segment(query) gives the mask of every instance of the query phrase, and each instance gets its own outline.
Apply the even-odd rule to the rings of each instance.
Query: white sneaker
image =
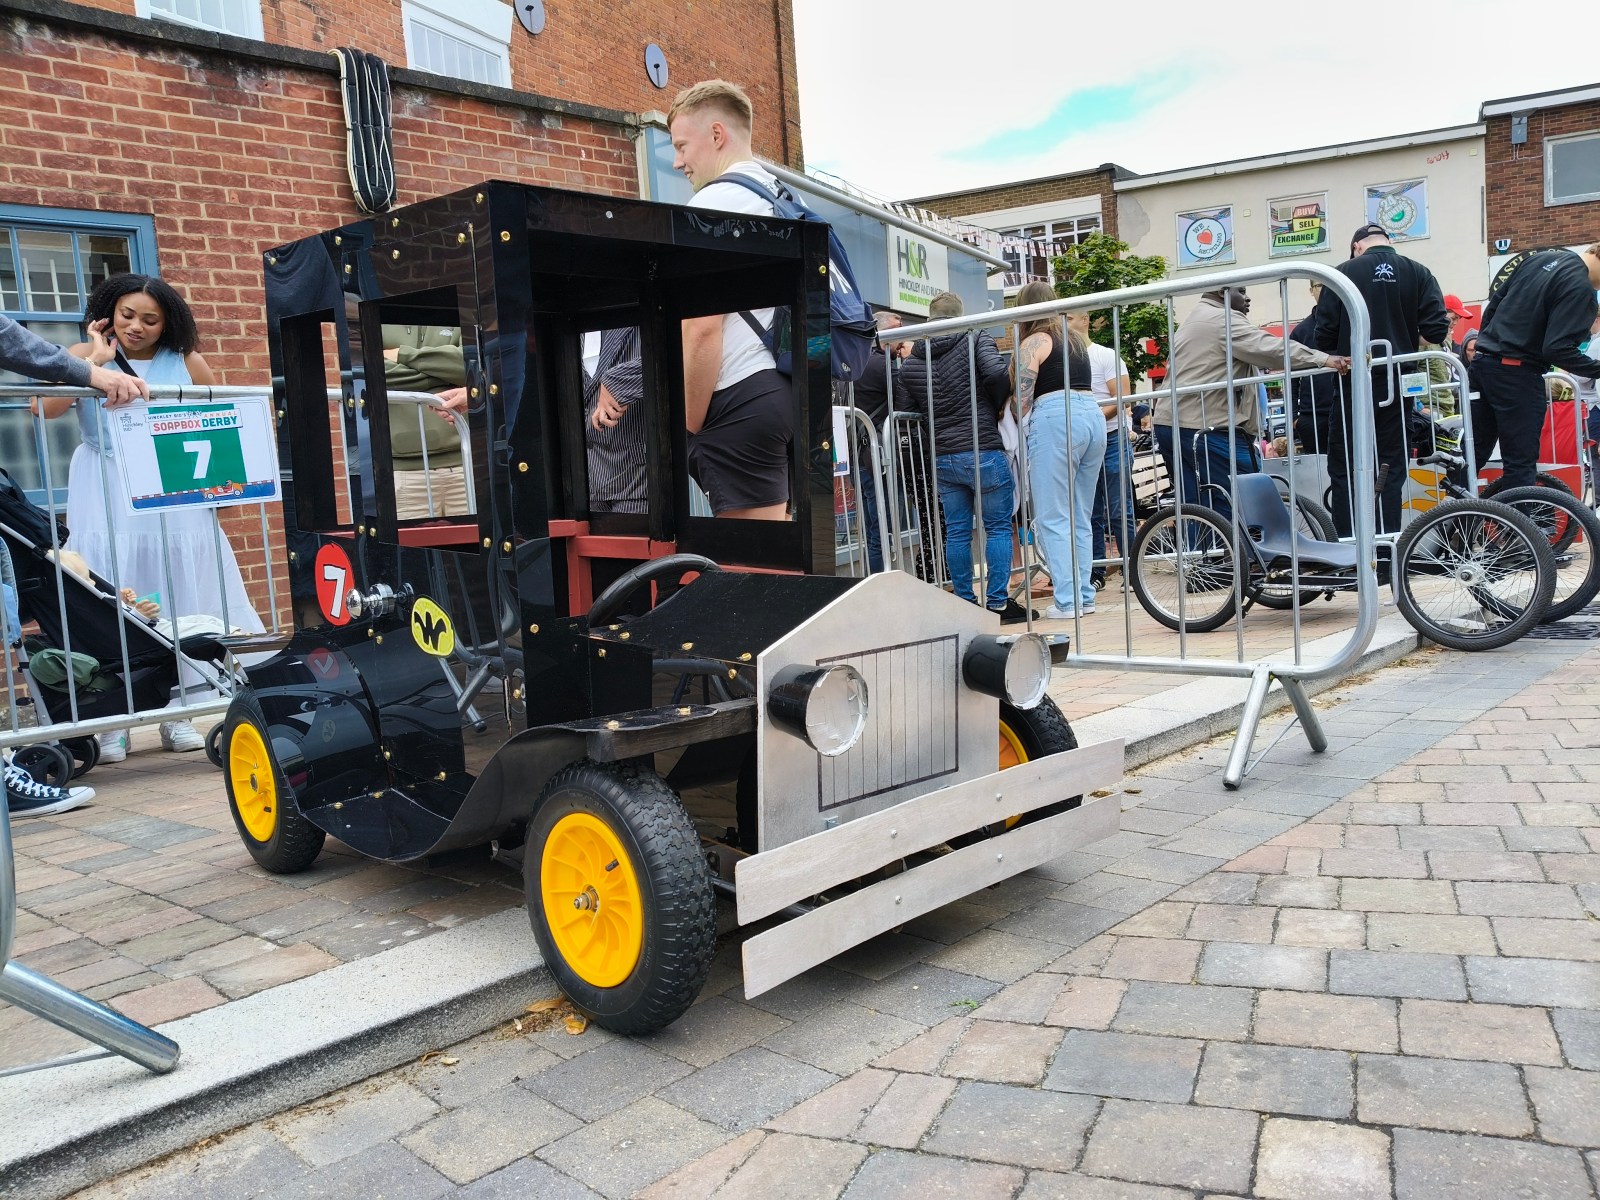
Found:
[[[164,722],[160,726],[160,735],[163,748],[170,751],[185,752],[203,750],[206,742],[189,720]]]
[[[1093,614],[1096,610],[1096,606],[1091,603],[1079,607],[1076,611],[1069,609],[1062,609],[1054,604],[1048,605],[1044,611],[1044,619],[1071,619],[1076,616]]]
[[[112,764],[124,761],[127,756],[130,738],[127,730],[120,730],[98,735],[99,755],[98,763],[103,764]]]
[[[95,795],[94,789],[87,786],[61,788],[38,782],[22,768],[8,762],[4,770],[4,782],[10,816],[14,818],[49,815],[68,811],[89,802]]]

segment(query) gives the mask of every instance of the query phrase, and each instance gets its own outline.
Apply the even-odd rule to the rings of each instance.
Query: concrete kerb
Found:
[[[121,1059],[95,1061],[13,1078],[0,1087],[0,1196],[58,1197],[243,1124],[271,1116],[500,1025],[555,989],[535,949],[524,911],[507,911],[160,1026],[184,1051],[174,1073],[156,1077]],[[1082,742],[1126,737],[1126,767],[1133,768],[1198,744],[1236,727],[1247,683],[1231,679],[1204,679],[1075,722]],[[1353,673],[1370,671],[1394,662],[1419,647],[1418,635],[1402,618],[1386,617]],[[1329,652],[1344,634],[1305,644],[1307,659]],[[1339,685],[1337,677],[1307,687],[1313,693]],[[1268,708],[1282,707],[1287,698],[1274,690]]]

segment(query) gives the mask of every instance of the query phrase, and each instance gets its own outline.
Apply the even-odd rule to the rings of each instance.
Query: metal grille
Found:
[[[849,752],[834,758],[818,758],[818,809],[823,811],[902,787],[950,774],[959,770],[958,703],[959,673],[958,639],[952,635],[820,660],[818,665],[846,664],[855,668],[866,680],[869,701],[867,724],[861,740]]]

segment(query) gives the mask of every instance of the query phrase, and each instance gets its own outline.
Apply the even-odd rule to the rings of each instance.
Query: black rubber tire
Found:
[[[1206,632],[1217,629],[1232,619],[1237,605],[1237,569],[1233,551],[1234,528],[1210,508],[1195,504],[1184,504],[1179,510],[1169,506],[1158,511],[1141,526],[1135,536],[1130,562],[1131,583],[1141,605],[1150,616],[1169,629],[1179,630],[1180,624],[1190,632]],[[1152,595],[1142,562],[1146,550],[1163,529],[1178,521],[1204,528],[1208,539],[1218,553],[1226,553],[1226,564],[1202,568],[1220,580],[1225,573],[1229,584],[1225,598],[1212,612],[1196,613],[1192,604],[1184,603],[1182,623],[1178,618],[1177,604],[1171,609]],[[1197,568],[1185,567],[1185,578],[1193,580],[1189,572]]]
[[[1557,476],[1546,472],[1537,472],[1535,486],[1551,488],[1575,497],[1575,494],[1567,483]],[[1484,485],[1480,493],[1480,497],[1486,499],[1496,498],[1501,492],[1505,491],[1508,485],[1505,477],[1502,475]]]
[[[1078,743],[1069,723],[1053,700],[1046,695],[1034,709],[1023,710],[1001,700],[999,719],[1002,730],[1009,729],[1021,744],[1025,761],[1078,748]],[[948,844],[957,849],[1000,834],[1021,824],[1042,819],[1081,806],[1082,796],[1078,795],[1045,807],[1021,817],[1013,817],[982,826],[972,832],[949,839]]]
[[[1297,527],[1315,540],[1333,542],[1339,541],[1331,514],[1321,505],[1307,496],[1296,497]],[[1272,610],[1285,611],[1292,609],[1294,602],[1288,588],[1277,584],[1270,592],[1254,572],[1247,590],[1252,602]],[[1299,600],[1302,608],[1326,593],[1326,589],[1309,589],[1301,588]]]
[[[1593,510],[1565,488],[1526,487],[1502,490],[1496,494],[1497,501],[1511,506],[1530,518],[1549,539],[1557,565],[1557,587],[1540,623],[1546,624],[1565,619],[1587,606],[1600,591],[1600,519]],[[1549,513],[1558,508],[1566,517],[1559,527],[1554,527]]]
[[[91,771],[100,761],[101,753],[98,739],[93,736],[64,739],[61,744],[75,762],[71,778],[77,779]]]
[[[74,773],[74,762],[71,754],[58,743],[35,743],[18,749],[13,755],[12,763],[27,772],[36,782],[57,788],[68,788]]]
[[[709,871],[694,826],[679,797],[655,773],[634,767],[581,760],[561,770],[548,782],[530,821],[523,859],[526,903],[535,938],[556,983],[572,1003],[598,1025],[623,1036],[644,1035],[667,1027],[690,1007],[708,977],[715,948],[716,904]],[[599,987],[586,981],[564,960],[552,937],[541,900],[541,868],[549,836],[561,817],[583,811],[602,821],[630,855],[643,906],[642,943],[638,960],[629,976],[614,987]]]
[[[231,814],[238,832],[252,858],[265,870],[274,874],[295,874],[310,867],[319,854],[326,840],[326,833],[303,817],[273,750],[270,731],[259,706],[248,691],[234,697],[223,723],[222,745],[231,749],[237,728],[247,724],[255,726],[266,749],[276,797],[274,831],[267,841],[259,841],[250,833],[241,816],[235,794],[233,773],[227,766],[228,759],[225,754],[223,774]]]
[[[1438,644],[1462,651],[1486,650],[1509,645],[1539,623],[1550,602],[1556,582],[1556,568],[1549,544],[1534,523],[1521,513],[1497,502],[1479,499],[1451,499],[1417,516],[1408,524],[1395,545],[1394,594],[1399,610],[1420,633]],[[1488,524],[1511,532],[1499,536],[1515,538],[1515,545],[1507,548],[1516,560],[1535,567],[1535,581],[1526,606],[1514,609],[1485,597],[1483,588],[1467,582],[1463,586],[1485,614],[1501,618],[1500,623],[1475,631],[1445,627],[1419,607],[1413,589],[1413,580],[1437,580],[1449,573],[1438,562],[1425,560],[1424,554],[1434,555],[1433,544],[1418,546],[1425,536],[1462,545],[1469,543],[1474,529]]]
[[[213,725],[206,736],[205,753],[214,766],[221,770],[225,767],[225,761],[222,751],[222,740],[226,722],[222,721]]]

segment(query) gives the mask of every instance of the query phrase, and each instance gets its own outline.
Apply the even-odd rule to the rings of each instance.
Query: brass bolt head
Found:
[[[500,240],[504,243],[508,243],[511,239],[511,233],[507,229],[500,232]]]
[[[519,473],[525,473],[529,470],[529,466],[527,462],[518,462],[517,467]]]

